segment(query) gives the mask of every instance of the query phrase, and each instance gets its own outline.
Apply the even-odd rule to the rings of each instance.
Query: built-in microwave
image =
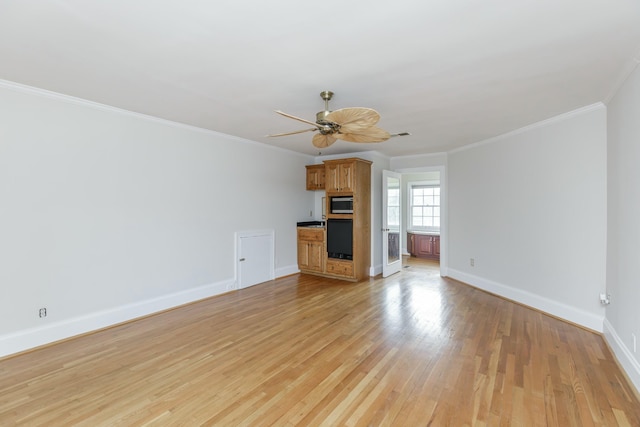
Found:
[[[353,196],[339,196],[335,197],[330,197],[330,212],[333,214],[353,214]]]

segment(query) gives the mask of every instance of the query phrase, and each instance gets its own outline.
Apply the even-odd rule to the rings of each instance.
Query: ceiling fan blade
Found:
[[[333,135],[340,139],[350,142],[367,143],[382,142],[390,138],[391,136],[388,132],[380,128],[375,126],[370,127],[365,129],[357,132],[347,133],[343,133],[342,129],[337,133]]]
[[[312,142],[315,147],[320,148],[324,148],[328,147],[333,144],[336,140],[336,137],[332,135],[316,134],[313,138]]]
[[[290,132],[284,133],[275,134],[267,135],[265,136],[269,137],[275,137],[284,136],[302,133],[312,131],[316,131],[319,129],[317,128],[310,128],[312,129],[307,129]]]
[[[289,118],[296,120],[315,126],[319,128],[319,126],[317,123],[301,118],[297,117],[281,111],[279,110],[275,110],[277,113]]]
[[[375,125],[379,121],[380,117],[379,113],[373,109],[357,107],[355,108],[345,108],[333,111],[327,115],[326,120],[337,123],[341,126],[341,132],[346,133],[350,133],[357,132]]]

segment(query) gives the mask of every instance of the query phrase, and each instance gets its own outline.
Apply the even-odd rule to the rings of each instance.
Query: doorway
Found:
[[[400,234],[401,242],[401,250],[403,254],[408,255],[407,236],[408,231],[439,234],[439,267],[441,276],[447,276],[448,257],[447,218],[447,186],[445,170],[445,165],[419,168],[405,169],[399,169],[395,171],[401,175],[401,217],[402,217]],[[432,222],[427,222],[415,224],[411,217],[410,209],[412,208],[411,191],[411,185],[420,186],[439,186],[439,199],[436,204],[438,209],[438,223]],[[429,205],[432,203],[424,203],[423,206]],[[420,206],[416,206],[415,209],[420,209]],[[430,214],[434,214],[433,210]]]

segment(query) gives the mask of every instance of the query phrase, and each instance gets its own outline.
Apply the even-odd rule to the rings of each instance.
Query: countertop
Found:
[[[326,222],[322,221],[304,221],[302,222],[297,222],[297,227],[316,228],[324,228]]]
[[[420,235],[425,235],[440,236],[440,232],[419,231],[415,231],[407,230],[407,233],[415,234]]]

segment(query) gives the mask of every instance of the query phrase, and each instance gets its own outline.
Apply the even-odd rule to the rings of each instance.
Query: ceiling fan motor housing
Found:
[[[321,111],[316,114],[316,120],[318,123],[327,122],[326,118],[331,112],[332,111],[324,110],[326,111]]]
[[[317,122],[320,133],[324,135],[332,134],[336,133],[340,130],[341,126],[337,123],[325,120],[322,120],[318,119]]]

